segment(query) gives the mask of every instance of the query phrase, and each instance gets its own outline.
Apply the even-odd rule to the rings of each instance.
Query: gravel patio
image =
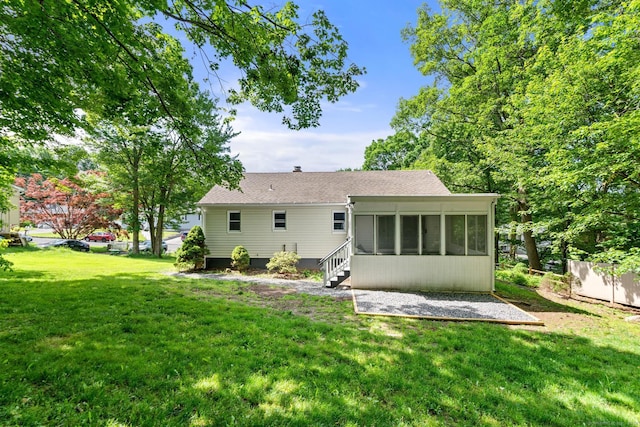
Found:
[[[246,282],[292,289],[297,292],[320,296],[327,296],[337,298],[352,298],[356,314],[420,318],[438,320],[480,321],[515,324],[544,325],[541,321],[510,303],[492,294],[428,292],[403,292],[352,289],[343,285],[336,288],[326,288],[319,282],[308,280],[297,280],[219,273],[172,273],[172,275],[196,278]]]

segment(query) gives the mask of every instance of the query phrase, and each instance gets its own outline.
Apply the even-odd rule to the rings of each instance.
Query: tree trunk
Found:
[[[542,268],[537,248],[536,242],[531,229],[532,220],[532,216],[529,210],[530,208],[525,197],[525,189],[520,188],[518,192],[522,196],[520,200],[518,200],[518,207],[521,217],[521,222],[524,226],[523,237],[526,251],[530,268],[537,270],[542,270]]]
[[[160,204],[158,211],[158,215],[156,231],[156,235],[151,237],[154,239],[153,244],[153,248],[154,254],[160,258],[162,257],[162,245],[164,224],[164,220],[165,206]]]
[[[532,215],[529,213],[523,213],[521,217],[522,219],[522,224],[526,226],[525,230],[523,233],[524,243],[527,254],[529,264],[530,268],[538,270],[542,270],[541,262],[540,261],[536,243],[532,230],[529,227],[532,222]],[[525,203],[521,203],[520,207],[522,208],[521,212],[526,212],[529,206]]]
[[[139,187],[138,182],[137,175],[134,175],[134,184],[132,198],[132,208],[131,212],[132,220],[132,229],[133,233],[132,240],[132,250],[133,254],[139,254],[139,234],[140,230],[139,205]]]

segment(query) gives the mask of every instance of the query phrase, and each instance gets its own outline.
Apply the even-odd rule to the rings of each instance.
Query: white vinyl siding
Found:
[[[408,290],[432,290],[482,292],[488,292],[493,290],[493,263],[491,257],[471,256],[467,257],[457,256],[392,256],[361,255],[351,257],[351,288],[356,289],[386,289],[390,288]]]
[[[5,231],[10,231],[12,226],[19,227],[20,219],[19,210],[20,198],[18,190],[12,187],[13,192],[9,199],[9,208],[5,211],[0,210],[0,230]]]
[[[334,205],[318,206],[286,206],[286,232],[273,232],[273,218],[274,206],[263,207],[257,206],[237,206],[219,207],[206,207],[202,208],[206,213],[204,227],[207,248],[210,252],[209,257],[224,258],[229,258],[235,246],[242,245],[247,249],[252,258],[271,258],[274,253],[282,250],[295,251],[303,258],[322,258],[345,241],[345,233],[332,233],[332,213],[338,206]],[[227,212],[233,210],[241,211],[241,233],[228,233]]]

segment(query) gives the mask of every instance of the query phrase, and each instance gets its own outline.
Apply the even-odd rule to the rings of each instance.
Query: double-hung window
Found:
[[[273,214],[273,229],[276,230],[286,230],[286,211],[274,211]]]
[[[240,232],[241,230],[241,215],[240,211],[228,211],[228,231],[231,232]]]
[[[332,229],[335,232],[345,232],[346,230],[346,212],[342,211],[333,211],[332,215],[333,219],[332,224],[333,224]]]

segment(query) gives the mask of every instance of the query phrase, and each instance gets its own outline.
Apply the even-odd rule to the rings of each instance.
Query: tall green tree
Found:
[[[364,70],[348,62],[346,42],[322,12],[316,12],[308,23],[300,22],[297,5],[288,2],[279,8],[267,8],[241,0],[176,0],[172,1],[124,0],[105,2],[90,0],[20,0],[0,3],[0,167],[0,184],[7,185],[12,174],[16,147],[29,147],[36,141],[52,141],[52,134],[75,135],[76,129],[85,127],[81,111],[112,119],[118,118],[122,112],[120,108],[138,94],[157,100],[150,108],[161,110],[171,122],[170,128],[189,143],[193,131],[189,100],[183,96],[184,81],[191,77],[191,65],[177,61],[166,62],[158,53],[158,45],[176,55],[184,55],[184,47],[178,39],[168,35],[164,28],[172,25],[192,43],[199,47],[213,74],[230,74],[230,70],[222,69],[230,64],[241,73],[238,89],[228,88],[216,96],[226,96],[231,103],[250,102],[261,110],[283,113],[283,123],[294,129],[318,125],[324,99],[332,103],[358,87],[356,79]]]
[[[410,43],[416,66],[435,83],[421,89],[415,97],[401,100],[392,124],[398,132],[412,132],[426,144],[412,167],[431,165],[454,191],[494,191],[502,194],[499,213],[502,222],[511,222],[524,236],[530,264],[539,267],[535,238],[536,234],[553,239],[562,253],[585,251],[600,251],[608,247],[629,248],[637,245],[638,169],[636,161],[638,152],[638,47],[639,1],[588,0],[577,2],[544,0],[489,2],[470,0],[442,0],[442,12],[434,13],[425,7],[419,10],[417,26],[405,29],[404,36]]]
[[[144,221],[148,224],[151,236],[153,253],[160,256],[163,229],[168,219],[175,219],[193,208],[195,203],[214,184],[236,187],[244,171],[239,161],[228,154],[228,142],[234,134],[231,128],[216,113],[215,106],[205,97],[195,96],[192,100],[195,107],[201,109],[193,128],[200,130],[187,141],[169,128],[163,126],[168,122],[162,117],[147,116],[148,125],[134,125],[130,122],[102,121],[96,124],[89,142],[96,151],[97,160],[109,172],[108,176],[113,188],[126,212],[125,219],[133,234],[133,252],[138,252],[138,234]]]

